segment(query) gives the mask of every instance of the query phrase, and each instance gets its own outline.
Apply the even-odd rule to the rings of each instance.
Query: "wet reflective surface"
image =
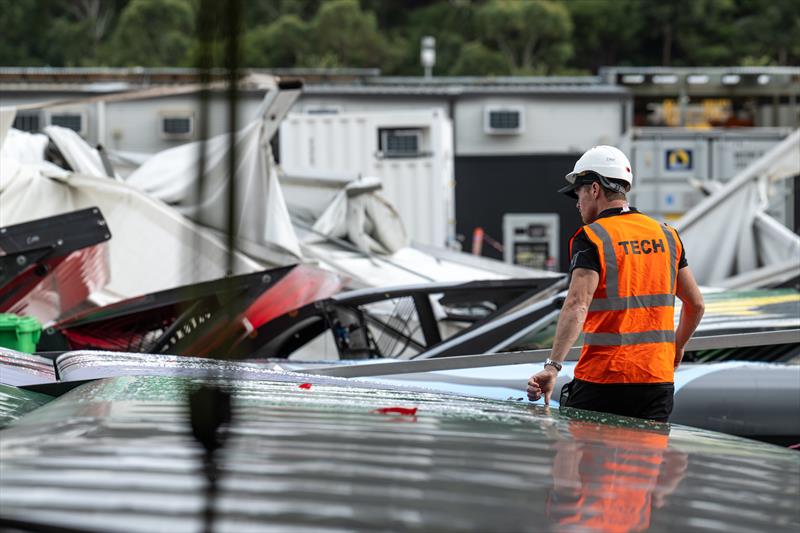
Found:
[[[53,399],[52,397],[34,392],[24,390],[16,387],[0,384],[0,428],[4,427],[29,412],[39,408]]]
[[[800,453],[714,433],[573,411],[571,417],[537,406],[410,391],[344,387],[310,380],[310,387],[291,382],[223,381],[233,393],[234,419],[225,448],[218,454],[221,471],[216,531],[399,529],[507,531],[637,530],[796,531],[800,526]],[[25,416],[0,433],[0,509],[3,517],[105,531],[200,531],[205,503],[201,448],[191,438],[184,398],[197,379],[162,377],[118,377],[84,385]]]

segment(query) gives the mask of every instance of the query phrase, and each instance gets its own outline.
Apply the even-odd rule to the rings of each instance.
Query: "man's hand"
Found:
[[[674,362],[674,368],[676,371],[679,367],[682,361],[684,354],[684,348],[676,348]]]
[[[527,392],[529,401],[538,401],[544,394],[545,405],[549,405],[551,395],[555,386],[558,371],[553,367],[549,365],[542,370],[530,378],[528,382]]]

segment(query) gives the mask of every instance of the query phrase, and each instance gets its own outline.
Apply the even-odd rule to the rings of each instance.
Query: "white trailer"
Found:
[[[280,126],[279,151],[279,163],[285,174],[294,176],[326,174],[360,175],[380,178],[383,184],[382,195],[398,209],[412,242],[442,247],[453,243],[455,239],[453,137],[451,121],[440,108],[400,112],[320,113],[289,114]]]

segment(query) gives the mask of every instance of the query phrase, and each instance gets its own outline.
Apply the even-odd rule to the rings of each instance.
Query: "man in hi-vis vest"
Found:
[[[681,363],[685,346],[699,323],[704,311],[703,298],[687,264],[682,243],[676,231],[629,206],[625,195],[630,189],[633,179],[629,161],[623,152],[612,146],[596,146],[584,153],[566,179],[570,184],[558,191],[575,198],[584,224],[570,240],[570,280],[568,293],[561,312],[550,358],[544,364],[544,369],[529,378],[527,392],[531,402],[543,397],[548,405],[562,363],[582,330],[584,335],[582,352],[574,371],[574,380],[565,387],[561,397],[565,406],[666,422],[673,408],[674,371]],[[683,304],[678,327],[674,328],[674,302],[676,294]]]

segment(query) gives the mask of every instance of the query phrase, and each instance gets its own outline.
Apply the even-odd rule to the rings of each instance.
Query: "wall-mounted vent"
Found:
[[[313,107],[309,107],[305,109],[305,113],[315,115],[330,115],[341,114],[342,110],[341,106],[315,106]]]
[[[379,128],[379,148],[380,156],[389,158],[418,157],[425,155],[423,148],[423,131],[419,128]]]
[[[18,112],[13,122],[12,127],[18,130],[25,131],[31,133],[38,133],[41,129],[41,117],[39,112],[34,112],[22,113]]]
[[[495,135],[505,135],[518,134],[524,132],[524,115],[522,107],[486,107],[484,117],[484,129],[485,133]]]
[[[81,135],[85,134],[86,118],[84,113],[77,111],[60,111],[50,113],[49,121],[50,125],[62,127],[70,129]]]
[[[192,139],[194,135],[194,121],[193,112],[164,112],[160,113],[160,132],[162,138],[172,140],[179,140]]]

